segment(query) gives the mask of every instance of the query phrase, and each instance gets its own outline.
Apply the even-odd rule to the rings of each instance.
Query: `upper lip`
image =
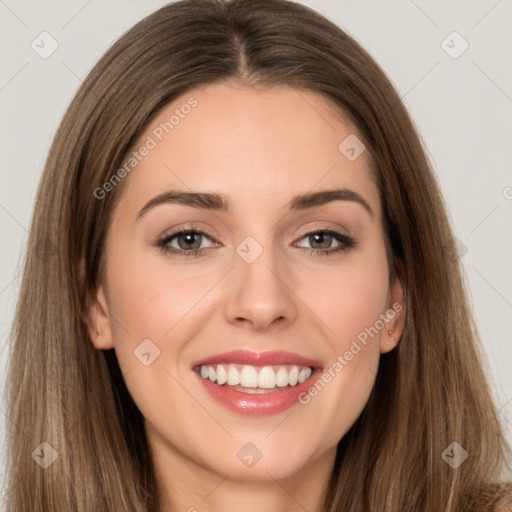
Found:
[[[197,361],[191,366],[195,367],[204,365],[228,363],[258,366],[264,366],[285,364],[309,367],[322,368],[320,361],[313,360],[294,353],[279,350],[275,350],[260,352],[249,350],[236,350],[214,355]]]

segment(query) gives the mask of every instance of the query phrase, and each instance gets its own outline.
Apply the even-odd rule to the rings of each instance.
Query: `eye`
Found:
[[[206,239],[213,240],[206,232],[196,228],[181,228],[165,236],[157,242],[158,247],[162,249],[165,253],[173,254],[185,257],[196,257],[201,255],[204,251],[208,249],[203,246],[202,242]]]
[[[204,231],[197,228],[180,228],[158,240],[156,245],[163,251],[168,254],[176,255],[182,257],[199,257],[205,252],[209,251],[213,247],[204,247],[203,242],[207,239],[213,242],[213,238]],[[331,229],[313,231],[302,236],[300,240],[305,239],[309,242],[310,247],[298,246],[306,252],[314,256],[323,255],[329,255],[343,251],[347,251],[355,246],[356,242],[353,238],[347,235]],[[339,244],[332,248],[332,244],[337,242]]]
[[[310,246],[307,251],[308,252],[314,255],[327,255],[343,251],[347,251],[353,247],[357,242],[351,237],[347,235],[331,229],[326,229],[324,230],[318,230],[306,234],[300,239],[305,239],[309,242]],[[339,246],[332,247],[333,242],[337,241]]]

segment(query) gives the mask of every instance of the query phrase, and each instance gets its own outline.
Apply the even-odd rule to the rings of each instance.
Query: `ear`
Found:
[[[88,329],[90,338],[93,344],[97,349],[104,350],[108,350],[114,348],[111,325],[111,319],[109,312],[106,296],[102,285],[100,285],[96,291],[95,296],[91,300],[88,310],[89,316]]]
[[[384,313],[386,320],[385,326],[382,330],[380,340],[380,353],[386,353],[392,350],[396,347],[404,329],[405,324],[406,310],[405,288],[403,280],[403,268],[400,266],[392,275],[390,282],[388,300],[386,312]]]

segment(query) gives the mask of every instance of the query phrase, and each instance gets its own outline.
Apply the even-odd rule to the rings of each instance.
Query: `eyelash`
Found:
[[[190,251],[186,251],[173,248],[168,245],[176,236],[183,234],[197,234],[205,236],[213,241],[213,238],[206,232],[197,228],[180,228],[158,240],[156,244],[164,253],[186,258],[201,256],[205,252],[211,250],[211,248],[201,249],[197,249]],[[301,239],[314,234],[322,233],[330,235],[342,244],[341,246],[333,249],[326,250],[307,248],[300,248],[309,254],[316,257],[333,255],[342,252],[346,252],[354,247],[357,242],[351,237],[332,229],[321,229],[309,232],[302,235]]]

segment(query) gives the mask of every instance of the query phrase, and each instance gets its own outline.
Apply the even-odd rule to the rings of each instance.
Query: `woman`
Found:
[[[395,90],[372,58],[339,28],[306,7],[282,0],[186,0],[168,5],[138,23],[109,50],[87,77],[64,117],[52,147],[38,193],[15,324],[15,343],[10,372],[10,468],[9,511],[41,510],[164,511],[176,510],[463,511],[506,510],[511,485],[499,482],[507,448],[479,361],[476,329],[471,320],[441,196],[415,130]]]

